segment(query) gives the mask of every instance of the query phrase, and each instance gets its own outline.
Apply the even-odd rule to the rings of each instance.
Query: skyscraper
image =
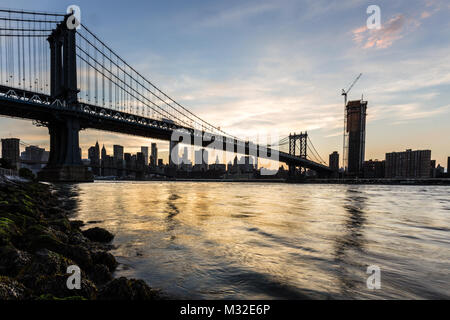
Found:
[[[141,146],[141,153],[143,154],[144,160],[144,164],[147,165],[148,165],[149,161],[149,150],[147,146]]]
[[[345,160],[346,160],[347,174],[356,176],[361,174],[365,157],[365,142],[366,120],[367,101],[358,100],[354,101],[348,101],[346,108],[346,133],[347,147]]]
[[[104,144],[101,151],[101,159],[104,160],[107,158],[107,154]]]
[[[158,163],[158,152],[157,145],[156,143],[152,143],[151,146],[151,165],[154,167],[156,167]]]
[[[124,154],[124,150],[123,146],[118,145],[114,145],[113,148],[113,153],[114,161],[115,165],[119,167],[120,169],[123,165]]]
[[[96,142],[96,145],[88,149],[88,157],[90,161],[91,168],[94,174],[99,175],[100,173],[100,150],[98,142]]]
[[[336,151],[333,152],[333,153],[329,155],[329,165],[330,169],[331,169],[336,172],[337,171],[339,171],[339,153]]]
[[[19,168],[20,164],[20,149],[19,147],[20,139],[14,138],[9,138],[7,139],[2,139],[2,158],[9,161],[11,165],[17,167],[15,168]]]

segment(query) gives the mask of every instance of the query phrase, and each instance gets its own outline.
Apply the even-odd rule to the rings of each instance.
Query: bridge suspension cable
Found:
[[[42,12],[35,12],[20,10],[14,10],[0,9],[0,84],[10,87],[20,88],[25,90],[48,94],[50,90],[49,55],[48,44],[46,40],[56,23],[61,23],[61,18],[65,15]]]
[[[128,111],[139,112],[151,111],[150,116],[158,115],[194,128],[220,134],[237,139],[234,135],[229,134],[199,117],[184,107],[166,94],[132,67],[123,59],[110,48],[85,26],[81,24],[83,32],[77,31],[81,41],[76,45],[79,51],[78,56],[82,56],[85,63],[102,73],[102,102],[108,87],[103,88],[103,83],[106,79],[111,81],[112,91],[108,94],[114,93],[113,104],[111,100],[109,105],[124,109]],[[93,78],[94,82],[98,81],[98,77],[94,73]],[[132,104],[138,102],[137,111]],[[92,54],[87,50],[90,46],[93,50]],[[95,55],[100,54],[101,59]],[[87,98],[90,103],[89,94]],[[90,87],[90,81],[87,86]],[[88,74],[88,78],[92,77]]]
[[[308,148],[313,155],[315,155],[316,159],[316,162],[318,162],[322,164],[326,165],[326,163],[317,151],[314,145],[308,135],[308,138],[309,144],[307,144]],[[312,146],[312,150],[309,147],[310,144]],[[314,151],[313,153],[312,151],[313,149]]]

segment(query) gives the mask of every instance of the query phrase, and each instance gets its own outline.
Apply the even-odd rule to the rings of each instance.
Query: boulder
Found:
[[[90,274],[90,278],[94,283],[99,284],[104,284],[112,280],[114,278],[113,277],[110,271],[106,265],[100,264],[96,264],[92,269],[92,270]]]
[[[111,281],[104,286],[99,292],[98,297],[99,300],[155,300],[159,298],[159,292],[152,289],[142,280],[128,279],[124,277],[120,277]]]
[[[59,298],[67,298],[77,296],[90,300],[96,299],[97,293],[97,289],[93,282],[84,277],[81,278],[81,289],[68,289],[67,284],[68,274],[56,274],[51,276],[45,276],[39,277],[36,281],[36,285],[34,289],[34,294],[41,297],[49,294],[54,297]]]
[[[116,268],[118,264],[115,258],[111,253],[104,251],[95,251],[92,253],[92,257],[95,264],[101,264],[107,266],[110,272],[113,272]]]
[[[86,230],[82,232],[84,236],[85,236],[92,241],[104,243],[112,241],[114,237],[114,235],[108,231],[102,228],[98,227],[94,227]]]

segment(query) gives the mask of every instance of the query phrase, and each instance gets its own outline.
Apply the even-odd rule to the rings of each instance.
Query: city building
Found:
[[[179,143],[175,141],[170,140],[169,145],[169,166],[172,167],[177,167],[180,163],[181,162],[179,158]]]
[[[114,157],[106,155],[102,156],[102,176],[116,176],[117,174],[117,170],[115,167]]]
[[[432,169],[431,176],[433,178],[443,178],[445,175],[445,168],[438,164],[436,168]]]
[[[23,152],[22,152],[20,157],[22,161],[21,167],[29,168],[35,174],[41,170],[45,166],[49,156],[49,152],[44,149],[37,146],[27,146]]]
[[[329,155],[329,167],[334,171],[339,171],[339,153],[336,151],[333,152],[333,153]]]
[[[346,120],[345,137],[346,141],[345,160],[344,166],[348,175],[355,176],[361,175],[365,158],[365,146],[366,124],[367,101],[356,100],[354,101],[348,101],[346,108]]]
[[[140,172],[142,172],[144,171],[146,166],[147,166],[145,154],[142,152],[138,152],[136,155],[136,170]],[[148,153],[148,150],[147,151]]]
[[[447,174],[450,178],[450,157],[448,157],[447,162]]]
[[[14,138],[9,138],[5,139],[2,139],[2,158],[10,162],[11,165],[16,167],[17,169],[20,168],[20,139]]]
[[[385,161],[373,160],[368,160],[370,161],[365,161],[363,165],[363,177],[366,178],[384,178],[385,176]]]
[[[156,143],[152,143],[151,146],[151,158],[150,165],[154,167],[156,167],[157,163],[159,166],[158,161],[158,150],[157,145]]]
[[[98,142],[96,142],[96,145],[88,149],[88,159],[89,159],[92,172],[96,175],[100,175],[100,165],[101,167],[100,160],[100,150]]]
[[[101,151],[101,158],[102,160],[106,158],[107,154],[104,144]]]
[[[114,161],[116,165],[118,168],[122,168],[123,167],[124,153],[124,147],[120,145],[114,145],[113,148],[113,155]]]
[[[417,150],[413,151],[409,149],[404,152],[394,152],[386,154],[385,169],[385,178],[429,178],[431,169],[431,150]]]
[[[149,161],[149,150],[147,146],[141,146],[141,153],[143,154],[144,158],[144,164],[147,165],[148,165]]]
[[[198,171],[202,171],[203,172],[208,170],[208,157],[209,159],[208,151],[204,149],[198,149],[200,150],[196,150],[194,154],[195,162],[194,166],[193,167],[193,171],[200,172]]]

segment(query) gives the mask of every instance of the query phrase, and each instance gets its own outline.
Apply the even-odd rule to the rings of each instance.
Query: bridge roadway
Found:
[[[211,142],[216,141],[214,148],[245,155],[256,155],[260,158],[271,159],[271,154],[279,151],[239,140],[233,139],[232,148],[230,142],[227,149],[227,138],[202,131],[195,131],[194,129],[154,119],[139,116],[107,108],[79,102],[75,104],[68,105],[63,101],[55,99],[48,95],[0,85],[0,114],[4,116],[38,121],[43,125],[66,118],[74,118],[79,121],[81,129],[94,129],[163,140],[170,141],[173,131],[178,129],[190,136],[190,141],[192,145],[203,135],[211,137],[211,141],[201,141],[203,147],[210,147]],[[279,161],[292,166],[304,167],[314,170],[320,175],[328,175],[333,172],[330,168],[321,164],[283,152],[279,152]]]

